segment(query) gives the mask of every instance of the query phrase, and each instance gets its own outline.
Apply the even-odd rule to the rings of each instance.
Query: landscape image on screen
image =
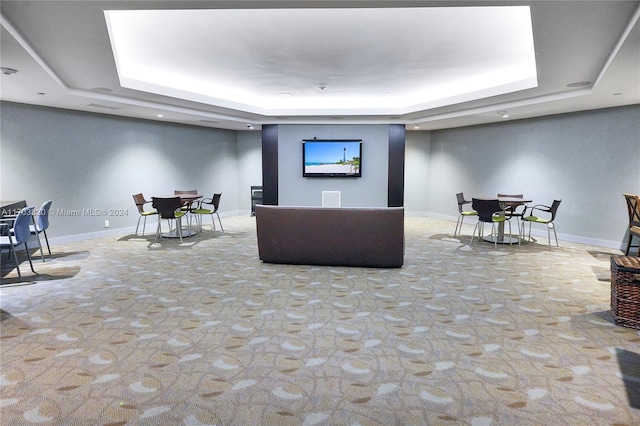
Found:
[[[305,141],[304,146],[304,176],[360,176],[360,171],[361,141]]]

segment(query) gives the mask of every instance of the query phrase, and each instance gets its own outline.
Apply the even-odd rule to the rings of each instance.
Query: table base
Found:
[[[182,237],[184,238],[193,236],[197,234],[197,231],[191,230],[192,229],[183,228],[182,231]],[[178,234],[177,230],[174,230],[167,233],[162,233],[161,236],[165,238],[180,238],[180,234]]]
[[[511,236],[505,235],[502,239],[498,237],[494,236],[487,236],[483,237],[484,240],[488,242],[496,243],[501,244],[518,244],[520,238]]]

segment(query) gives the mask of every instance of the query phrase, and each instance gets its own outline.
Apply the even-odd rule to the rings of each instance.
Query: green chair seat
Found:
[[[533,216],[528,216],[523,218],[524,221],[546,224],[552,221],[548,218],[544,218]]]
[[[156,243],[161,233],[161,219],[166,219],[169,223],[169,228],[171,231],[171,221],[176,221],[176,231],[182,243],[182,223],[181,219],[188,213],[181,210],[182,202],[179,196],[165,198],[159,197],[152,197],[152,205],[157,210],[160,217],[158,221],[158,226],[154,243]]]
[[[135,234],[136,236],[138,233],[139,224],[141,218],[144,218],[142,236],[145,232],[146,222],[146,218],[150,216],[158,214],[157,210],[153,210],[147,211],[144,210],[144,205],[151,202],[145,199],[142,193],[133,194],[133,198],[137,208],[140,215],[138,218]]]
[[[495,235],[494,245],[497,249],[498,236],[499,232],[496,232],[495,225],[499,224],[504,227],[503,223],[505,222],[509,224],[509,236],[511,233],[511,216],[506,216],[504,211],[498,199],[482,199],[472,198],[472,206],[474,210],[478,212],[478,221],[475,227],[469,244],[471,245],[477,229],[479,240],[483,234],[484,223],[491,223],[492,225],[491,235]],[[512,245],[512,240],[509,238],[509,244]]]
[[[218,219],[222,233],[224,233],[223,226],[218,211],[219,205],[221,198],[222,193],[214,193],[212,197],[210,198],[200,200],[197,207],[196,207],[190,211],[196,218],[200,231],[202,231],[202,217],[205,215],[210,215],[211,217],[213,231],[217,233],[214,217],[215,214]],[[210,205],[213,207],[212,209],[204,208],[203,205]]]
[[[214,212],[213,210],[201,208],[197,208],[192,211],[192,213],[196,214],[200,214],[205,215],[213,214]]]
[[[456,227],[454,231],[454,237],[461,231],[462,225],[465,217],[478,216],[478,212],[474,210],[470,210],[466,211],[462,209],[465,204],[471,204],[471,201],[465,200],[463,193],[456,193],[459,215],[456,223]]]
[[[551,245],[550,233],[552,228],[553,229],[556,245],[559,246],[554,222],[558,208],[562,200],[554,200],[551,206],[539,204],[532,207],[529,216],[522,216],[523,221],[529,222],[529,240],[531,240],[531,227],[532,223],[547,224],[548,242],[550,247]],[[543,212],[549,215],[548,217],[542,217],[534,215],[535,211]],[[523,239],[524,237],[524,222],[521,230]]]

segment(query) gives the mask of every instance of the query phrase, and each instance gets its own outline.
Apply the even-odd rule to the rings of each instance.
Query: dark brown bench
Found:
[[[353,208],[297,207],[262,205],[256,205],[256,217],[259,257],[263,262],[273,263],[391,268],[402,266],[404,257],[404,207],[386,208]]]

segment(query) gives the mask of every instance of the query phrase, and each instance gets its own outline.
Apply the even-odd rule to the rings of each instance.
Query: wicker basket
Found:
[[[611,256],[611,309],[615,324],[636,329],[640,329],[640,257],[620,256]]]

